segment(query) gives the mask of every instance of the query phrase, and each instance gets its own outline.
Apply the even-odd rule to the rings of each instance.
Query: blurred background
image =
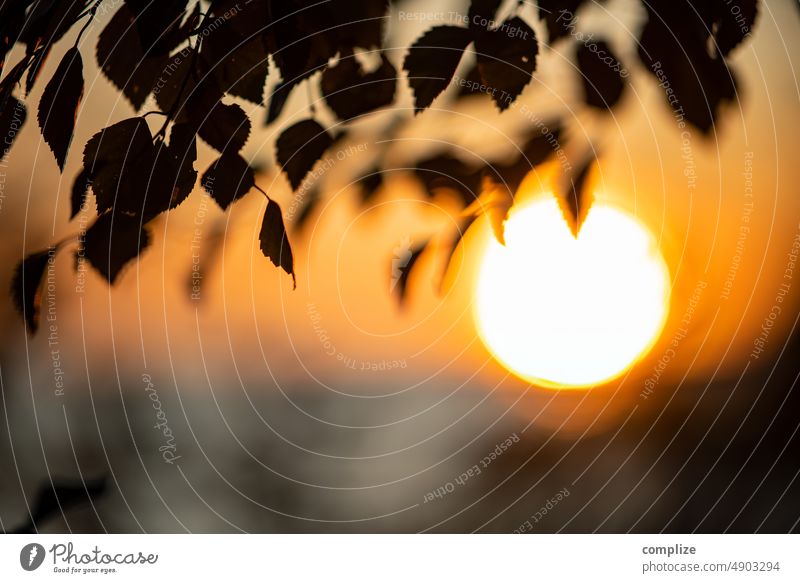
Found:
[[[60,254],[45,284],[41,331],[29,337],[7,294],[0,300],[0,365],[2,424],[0,435],[0,525],[5,531],[80,532],[779,532],[796,531],[800,520],[798,354],[800,198],[798,166],[800,22],[794,0],[762,2],[756,29],[731,59],[738,73],[740,102],[730,106],[712,136],[682,136],[655,80],[632,59],[636,46],[617,48],[633,73],[623,106],[601,119],[584,110],[565,71],[571,57],[557,48],[541,57],[535,78],[516,106],[500,116],[484,94],[412,117],[412,98],[403,80],[395,107],[355,124],[314,186],[325,196],[303,228],[291,230],[298,288],[257,249],[263,196],[254,191],[224,214],[198,187],[187,202],[155,224],[154,243],[112,288],[94,272],[76,273],[69,253]],[[445,258],[426,252],[410,278],[407,303],[400,307],[393,289],[392,260],[455,220],[446,195],[432,202],[406,172],[393,172],[366,206],[353,182],[381,156],[397,168],[411,167],[442,144],[501,157],[531,117],[565,116],[570,140],[603,145],[594,196],[633,213],[652,231],[669,266],[672,282],[670,316],[657,346],[621,378],[591,389],[558,391],[531,385],[503,370],[477,338],[472,309],[476,259],[492,232],[482,219],[465,239],[443,286],[438,285]],[[1,285],[7,290],[19,259],[79,230],[90,210],[68,221],[72,181],[81,166],[79,148],[73,148],[61,176],[31,117],[0,170]],[[100,14],[83,39],[87,84],[73,144],[78,147],[101,128],[134,113],[98,71],[90,52],[109,14]],[[244,152],[261,170],[257,181],[293,219],[296,205],[288,183],[272,162],[275,137],[319,97],[297,90],[277,124],[255,129]],[[393,7],[387,23],[388,57],[399,67],[409,43],[449,10],[466,11],[457,1],[433,12],[428,2],[409,1]],[[634,2],[609,0],[608,8],[632,30],[644,19]],[[383,127],[403,121],[402,139],[383,144]],[[196,168],[202,173],[216,155],[202,144]],[[44,493],[55,488],[61,492],[58,505]],[[59,60],[51,57],[43,76],[51,75]],[[72,46],[74,30],[55,49]],[[41,87],[27,97],[31,113]],[[256,122],[264,111],[247,104]],[[607,17],[599,7],[589,18]]]

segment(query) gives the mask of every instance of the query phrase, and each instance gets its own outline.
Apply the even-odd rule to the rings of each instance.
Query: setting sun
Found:
[[[651,234],[636,218],[620,210],[598,203],[591,208],[577,239],[573,237],[555,200],[551,197],[524,206],[512,214],[506,223],[504,247],[492,238],[480,262],[475,308],[477,327],[483,342],[499,362],[515,374],[536,384],[557,388],[582,387],[603,383],[623,373],[652,347],[662,330],[668,311],[670,287],[668,270]]]

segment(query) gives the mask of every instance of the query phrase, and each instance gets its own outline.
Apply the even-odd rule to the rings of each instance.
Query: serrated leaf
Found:
[[[35,334],[38,328],[41,304],[41,290],[44,277],[51,255],[56,249],[49,249],[28,256],[17,265],[11,283],[11,294],[13,303],[16,309],[24,318],[29,334]]]
[[[259,105],[263,103],[263,93],[268,73],[269,60],[265,45],[261,35],[251,38],[241,36],[231,23],[237,16],[224,21],[207,36],[202,42],[200,54],[217,80],[222,90],[230,94],[247,100]]]
[[[135,184],[137,192],[128,196],[128,200],[137,200],[136,194],[140,193],[136,207],[118,207],[141,216],[145,222],[161,213],[178,206],[189,196],[195,184],[197,173],[193,166],[197,156],[196,141],[194,130],[187,124],[178,123],[172,126],[169,145],[160,140],[155,147],[152,159],[143,158],[143,164],[139,166],[142,180]]]
[[[650,14],[642,32],[638,47],[639,56],[644,66],[658,81],[665,102],[669,104],[679,122],[688,121],[706,135],[711,133],[724,105],[737,99],[737,86],[734,73],[728,66],[724,58],[710,56],[708,49],[708,31],[704,22],[696,17],[687,17],[685,12],[671,5],[664,5],[662,12]]]
[[[395,96],[397,71],[383,53],[381,66],[369,73],[365,73],[352,54],[341,55],[337,65],[328,68],[323,72],[320,83],[322,94],[326,102],[341,121],[350,120],[391,104]]]
[[[191,108],[192,104],[191,100],[187,105],[190,109],[190,119],[198,125],[198,134],[202,139],[216,150],[221,152],[226,150],[235,151],[241,150],[250,135],[251,125],[249,118],[242,108],[236,104],[225,104],[221,102],[217,102],[204,118],[197,110]]]
[[[381,46],[384,24],[389,6],[388,0],[371,0],[367,2],[355,2],[351,0],[334,0],[326,4],[332,19],[327,19],[322,24],[332,28],[336,35],[336,45],[342,48],[349,49],[356,47],[367,49]]]
[[[513,162],[507,163],[503,161],[495,163],[486,167],[485,175],[496,184],[505,188],[514,196],[521,184],[534,167],[544,162],[560,148],[561,127],[555,122],[548,124],[541,124],[541,128],[548,128],[547,132],[543,134],[539,126],[535,127],[531,132],[531,136],[526,143],[521,146],[521,151]]]
[[[265,212],[259,237],[261,250],[265,257],[269,258],[274,265],[281,268],[292,277],[294,287],[296,288],[296,280],[294,271],[292,250],[288,240],[280,206],[270,199]]]
[[[197,172],[194,168],[194,164],[197,159],[196,135],[193,128],[187,124],[178,123],[173,125],[170,135],[168,150],[173,165],[172,170],[175,177],[174,187],[176,191],[172,202],[172,206],[179,204],[189,195],[194,187],[197,177]]]
[[[470,28],[476,31],[486,30],[486,24],[490,23],[496,20],[496,14],[503,0],[471,0],[468,12],[468,24]]]
[[[617,105],[625,89],[625,83],[620,71],[621,63],[605,41],[593,41],[590,45],[580,44],[577,50],[576,58],[584,93],[585,102],[592,107],[603,110],[609,110]],[[593,46],[594,50],[590,50],[589,46]]]
[[[44,139],[50,147],[56,159],[60,170],[63,170],[73,135],[77,113],[84,92],[83,66],[80,51],[73,47],[66,52],[59,66],[50,81],[45,88],[39,103],[38,114],[38,122]]]
[[[27,111],[24,103],[12,96],[9,96],[0,112],[0,159],[4,159],[10,150],[27,118]]]
[[[166,53],[148,51],[140,39],[136,16],[127,4],[123,4],[99,36],[96,49],[97,62],[101,70],[113,85],[123,93],[135,110],[139,110],[152,90],[161,74],[168,57]]]
[[[267,117],[265,123],[268,125],[277,120],[284,108],[293,89],[297,85],[297,81],[291,81],[287,82],[281,82],[274,88],[269,100]]]
[[[118,211],[141,212],[148,179],[151,171],[155,153],[149,128],[145,120],[139,116],[122,121],[105,128],[93,136],[87,143],[84,149],[84,166],[92,182],[92,188],[97,202],[98,212],[102,213],[116,206]]]
[[[266,37],[269,51],[284,80],[296,83],[323,69],[338,50],[335,10],[340,3],[326,2],[307,3],[300,7],[292,2],[270,2],[268,10],[271,16],[271,21],[278,24],[271,27]]]
[[[723,1],[717,3],[718,15],[715,21],[716,26],[712,28],[717,50],[721,55],[726,56],[742,42],[746,37],[750,35],[755,24],[758,14],[758,0],[737,0],[735,4],[729,4]],[[735,13],[734,6],[738,9]]]
[[[316,163],[333,143],[333,139],[330,135],[319,123],[312,119],[306,119],[295,124],[283,131],[276,141],[277,160],[286,174],[293,190],[297,189]]]
[[[80,172],[75,177],[71,191],[71,201],[70,220],[74,219],[80,212],[85,203],[88,192],[91,186],[91,178],[85,168],[81,168]]]
[[[414,93],[415,110],[419,112],[430,106],[436,97],[444,91],[452,80],[465,49],[472,40],[472,34],[468,29],[454,26],[439,26],[431,29],[417,39],[410,48],[403,65],[404,70],[408,73],[409,83]]]
[[[124,267],[139,256],[142,251],[150,244],[150,235],[143,226],[140,217],[119,213],[108,212],[98,217],[85,234],[79,255],[86,259],[110,284],[114,284]]]
[[[231,204],[249,192],[255,186],[254,172],[248,164],[238,153],[226,151],[207,169],[201,179],[201,185],[222,209],[226,210]]]
[[[557,194],[559,205],[573,235],[577,237],[580,229],[586,217],[593,202],[593,194],[590,189],[589,175],[597,160],[594,156],[589,156],[577,169],[573,169],[563,177],[561,188],[561,192]]]
[[[86,0],[66,0],[58,2],[46,2],[42,1],[26,4],[33,4],[27,16],[25,28],[17,40],[26,44],[27,48],[26,54],[33,56],[26,80],[26,93],[30,93],[49,55],[53,45],[63,37],[90,2]]]
[[[166,54],[187,38],[181,35],[184,30],[181,25],[187,4],[187,0],[160,0],[156,2],[149,0],[124,0],[135,16],[136,30],[146,54]]]
[[[478,69],[484,84],[491,89],[491,96],[498,108],[503,111],[509,107],[531,80],[536,67],[538,51],[538,44],[535,33],[525,21],[518,17],[513,17],[503,22],[499,28],[486,31],[477,36],[475,43]]]

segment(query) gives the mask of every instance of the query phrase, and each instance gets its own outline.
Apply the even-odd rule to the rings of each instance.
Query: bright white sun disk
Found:
[[[553,387],[581,387],[603,383],[623,373],[652,347],[663,329],[669,305],[669,272],[651,234],[636,218],[620,210],[598,203],[592,207],[576,239],[572,235],[555,200],[550,197],[529,204],[514,212],[505,223],[505,247],[493,239],[489,242],[479,268],[475,309],[476,322],[482,340],[498,361],[515,374],[533,383]]]

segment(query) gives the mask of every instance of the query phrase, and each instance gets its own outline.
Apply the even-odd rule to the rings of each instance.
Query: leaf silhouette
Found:
[[[80,212],[85,203],[89,188],[91,187],[91,180],[88,172],[82,167],[80,171],[75,177],[71,191],[71,203],[70,220],[74,219]]]
[[[505,245],[505,221],[507,220],[509,212],[514,202],[514,192],[504,185],[499,184],[485,176],[482,186],[482,191],[480,199],[476,201],[474,205],[466,210],[467,213],[471,211],[475,214],[484,214],[488,219],[496,239],[501,245]]]
[[[208,114],[201,118],[196,109],[190,112],[190,118],[198,123],[198,135],[207,143],[218,151],[230,150],[235,151],[241,150],[250,135],[251,125],[249,118],[242,108],[236,104],[225,104],[221,102],[217,102]]]
[[[679,10],[679,3],[665,7],[659,6],[662,12],[651,12],[642,32],[638,50],[641,61],[660,84],[665,100],[673,110],[679,123],[687,121],[707,135],[712,132],[723,105],[737,99],[737,89],[735,77],[723,57],[708,55],[708,32],[703,21],[694,16],[687,16],[686,10]]]
[[[132,212],[141,211],[147,184],[155,154],[149,128],[145,120],[139,116],[116,123],[102,130],[93,136],[85,145],[83,163],[91,180],[99,214],[109,210],[119,201],[120,205],[117,209]]]
[[[238,153],[226,151],[206,170],[201,179],[201,185],[222,209],[226,210],[231,204],[248,193],[255,184],[254,174],[252,169],[248,164]]]
[[[0,71],[4,70],[5,59],[8,53],[19,38],[22,31],[26,23],[26,17],[25,12],[27,7],[25,2],[4,2],[0,7]]]
[[[350,50],[356,47],[367,49],[381,46],[385,18],[389,5],[388,0],[372,0],[368,2],[354,2],[350,0],[333,0],[327,7],[332,18],[326,28],[332,26],[336,35],[336,44],[340,49]]]
[[[372,167],[357,180],[357,183],[361,190],[361,200],[362,204],[367,204],[371,202],[384,183],[383,173],[378,165]]]
[[[126,2],[117,11],[101,33],[97,42],[96,53],[97,62],[102,72],[117,89],[119,89],[137,111],[141,108],[160,76],[169,55],[159,52],[147,51],[140,38],[135,14]]]
[[[593,155],[588,157],[578,168],[574,169],[565,176],[561,186],[562,191],[557,198],[563,214],[574,236],[577,237],[582,224],[586,217],[593,202],[593,194],[588,187],[590,183],[588,179],[597,160]]]
[[[495,183],[508,189],[512,195],[515,195],[520,185],[533,168],[547,160],[560,146],[561,126],[556,122],[543,123],[541,127],[549,130],[543,134],[538,128],[532,132],[531,136],[526,143],[522,145],[521,150],[515,161],[508,163],[499,162],[486,167],[485,175]]]
[[[173,207],[188,196],[194,187],[197,177],[197,172],[194,168],[194,163],[197,159],[196,137],[193,129],[187,124],[173,124],[168,150],[171,162],[171,171],[175,177],[174,186],[177,191],[173,197],[172,203]]]
[[[195,67],[196,63],[192,52],[184,50],[175,53],[161,63],[153,89],[153,93],[157,103],[162,111],[177,115],[177,119],[184,119],[186,115],[185,104],[189,98],[200,99],[196,92],[198,82]],[[208,100],[215,101],[222,97],[222,90],[220,89],[213,94],[208,96]],[[214,88],[213,83],[209,87]]]
[[[452,190],[459,194],[465,207],[474,202],[480,193],[481,179],[481,173],[480,169],[468,165],[460,159],[445,153],[427,158],[417,162],[414,172],[416,176],[422,183],[430,196],[434,196],[437,190],[443,188]]]
[[[106,478],[104,476],[99,478],[91,479],[82,478],[76,481],[50,480],[42,483],[39,487],[27,522],[13,531],[19,534],[36,532],[39,525],[48,520],[61,514],[68,509],[84,503],[90,503],[106,492]]]
[[[491,96],[498,108],[502,111],[508,108],[531,80],[536,67],[538,44],[535,33],[525,21],[517,16],[504,21],[499,28],[485,31],[476,38],[475,45],[478,68],[484,84],[491,88]]]
[[[335,66],[329,67],[323,72],[320,83],[323,97],[339,119],[346,121],[391,104],[395,96],[397,71],[383,53],[381,57],[381,66],[369,73],[364,73],[363,68],[352,54],[342,54]]]
[[[268,112],[266,120],[267,126],[277,120],[286,104],[293,88],[297,85],[297,81],[290,81],[288,82],[280,82],[274,89],[270,97],[268,107]]]
[[[733,6],[721,1],[717,3],[718,14],[712,27],[713,34],[717,49],[721,55],[726,56],[742,42],[751,32],[758,16],[758,0],[737,0],[736,6],[740,12],[734,13]]]
[[[576,57],[584,92],[585,102],[592,107],[604,110],[609,110],[617,105],[623,93],[625,86],[623,78],[616,68],[620,67],[620,62],[609,46],[605,41],[599,40],[588,45],[582,44],[578,46]],[[590,50],[589,46],[594,46],[596,50]]]
[[[0,159],[4,159],[10,150],[15,140],[26,120],[27,116],[27,111],[24,103],[12,96],[8,96],[0,113]]]
[[[90,228],[86,231],[79,255],[83,257],[113,286],[124,267],[139,256],[142,251],[150,244],[150,235],[143,227],[141,218],[121,213],[109,212],[99,216]]]
[[[320,190],[316,185],[308,191],[302,205],[293,222],[293,230],[298,232],[303,230],[321,201],[322,200]]]
[[[138,192],[129,196],[128,200],[138,200],[139,207],[126,206],[120,208],[141,215],[145,223],[162,212],[176,207],[184,201],[192,191],[198,174],[193,165],[197,157],[196,140],[194,131],[189,124],[179,123],[173,125],[168,146],[161,140],[154,149],[152,160],[144,158],[145,164],[141,168],[141,179],[135,186]],[[143,200],[136,196],[139,192],[145,195]]]
[[[337,33],[335,29],[335,16],[331,10],[333,2],[302,2],[298,4],[291,2],[269,2],[269,9],[272,22],[279,23],[271,28],[267,39],[269,51],[280,72],[283,80],[295,83],[307,78],[315,72],[324,68],[337,51]],[[364,6],[368,3],[357,3]]]
[[[135,18],[136,30],[145,53],[156,54],[166,54],[186,38],[180,36],[182,31],[181,23],[187,4],[187,0],[161,0],[157,3],[150,0],[125,0],[125,4],[129,7]]]
[[[62,172],[73,135],[77,112],[84,90],[83,67],[81,55],[78,49],[73,47],[67,51],[52,78],[45,88],[39,103],[38,114],[38,121],[43,137],[50,147],[60,168]]]
[[[444,265],[442,276],[442,284],[452,263],[456,251],[467,232],[477,219],[477,215],[473,214],[462,218],[457,226],[456,231],[450,239],[446,248],[446,259]]]
[[[439,26],[431,29],[421,36],[410,48],[404,62],[403,69],[408,72],[409,83],[414,93],[415,111],[419,112],[429,107],[437,96],[447,88],[453,77],[466,47],[473,40],[469,29],[453,26]]]
[[[60,2],[37,2],[32,6],[27,18],[25,26],[18,40],[27,44],[27,54],[33,57],[26,80],[26,93],[30,93],[54,44],[64,36],[90,2],[86,0],[71,0]]]
[[[293,284],[296,289],[296,280],[294,272],[292,251],[288,240],[280,206],[269,198],[259,237],[261,250],[265,257],[269,258],[275,266],[279,267],[292,276]]]
[[[408,294],[408,288],[410,275],[427,245],[427,242],[410,249],[410,255],[405,262],[405,265],[397,269],[393,269],[392,277],[393,289],[397,295],[398,301],[401,307],[405,304]]]
[[[268,53],[263,39],[260,35],[249,39],[239,33],[233,25],[235,17],[225,20],[203,40],[200,54],[204,59],[222,90],[230,94],[247,100],[259,105],[263,103],[263,93],[269,68]]]
[[[277,155],[277,160],[286,174],[293,190],[297,189],[315,164],[323,155],[333,142],[333,138],[319,123],[312,119],[306,119],[295,124],[283,131],[276,141]]]
[[[55,253],[55,248],[29,255],[16,267],[11,284],[11,292],[12,300],[16,309],[24,318],[29,334],[35,334],[38,328],[41,303],[41,289],[45,274],[51,255]]]
[[[486,30],[486,24],[492,22],[496,19],[496,14],[503,0],[472,0],[468,10],[468,26],[475,31],[480,32]]]

